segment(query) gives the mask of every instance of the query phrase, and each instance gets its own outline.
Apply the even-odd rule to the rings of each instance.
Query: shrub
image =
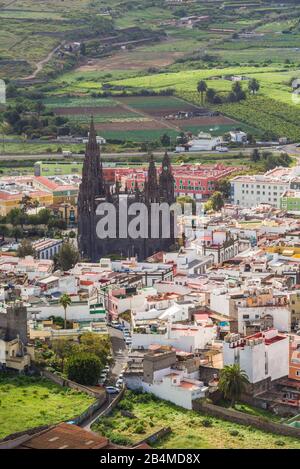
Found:
[[[228,433],[232,436],[238,436],[239,434],[240,433],[236,430],[232,430]]]
[[[205,428],[211,427],[213,426],[212,421],[209,419],[204,419],[202,422],[202,426],[207,427]]]
[[[145,425],[143,422],[141,422],[137,424],[134,429],[134,432],[138,434],[142,434],[146,432]]]
[[[111,435],[111,437],[110,438],[112,443],[121,445],[128,446],[132,445],[132,442],[130,438],[124,436],[118,435]]]
[[[285,442],[281,440],[276,440],[275,443],[276,446],[285,446]]]
[[[133,403],[126,399],[125,399],[121,401],[120,401],[118,405],[118,408],[122,410],[131,411],[133,408]]]

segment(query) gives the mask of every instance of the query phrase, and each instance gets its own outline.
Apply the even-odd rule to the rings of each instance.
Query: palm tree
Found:
[[[259,91],[260,87],[260,85],[257,79],[254,78],[249,81],[248,88],[250,92],[250,93],[255,94]]]
[[[204,99],[204,94],[207,90],[207,85],[205,81],[203,80],[202,80],[198,82],[197,89],[198,93],[200,93],[201,97],[201,104],[203,107]]]
[[[38,200],[37,199],[33,201],[32,206],[36,209],[36,213],[37,215],[37,210],[40,204]]]
[[[59,302],[62,307],[63,307],[64,311],[64,329],[66,329],[67,321],[67,314],[66,316],[67,307],[70,306],[71,302],[71,299],[69,295],[65,294],[64,294],[60,297]]]
[[[231,402],[231,407],[234,407],[235,403],[241,395],[249,381],[248,377],[244,370],[242,370],[238,364],[234,364],[226,366],[221,370],[219,384],[219,389],[223,394],[225,399],[229,399]]]

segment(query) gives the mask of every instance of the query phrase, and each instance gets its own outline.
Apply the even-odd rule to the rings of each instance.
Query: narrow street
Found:
[[[122,332],[112,327],[107,327],[111,338],[113,353],[114,361],[108,381],[108,385],[114,386],[118,377],[123,370],[127,362],[128,358],[128,350],[126,346],[124,341]],[[107,399],[105,403],[93,414],[93,416],[84,421],[80,426],[86,430],[91,431],[91,427],[93,423],[97,420],[104,410],[109,406],[111,402],[116,396],[115,394],[107,394]]]

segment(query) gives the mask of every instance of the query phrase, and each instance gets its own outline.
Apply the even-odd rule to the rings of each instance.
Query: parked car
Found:
[[[116,385],[117,389],[118,387],[122,387],[124,380],[123,382],[123,378],[118,378],[118,380],[116,381]]]
[[[112,386],[108,386],[105,388],[107,393],[110,394],[115,394],[119,393],[119,389],[118,389],[115,387]]]

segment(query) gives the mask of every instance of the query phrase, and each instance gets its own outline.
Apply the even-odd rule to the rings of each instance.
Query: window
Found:
[[[296,376],[299,377],[300,377],[300,370],[297,370],[296,372]]]

